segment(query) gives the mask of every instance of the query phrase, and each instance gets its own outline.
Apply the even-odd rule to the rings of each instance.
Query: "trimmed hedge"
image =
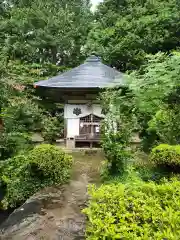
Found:
[[[158,166],[170,167],[175,169],[175,168],[179,168],[180,166],[180,145],[176,145],[172,146],[167,144],[160,144],[160,145],[152,149],[152,151],[150,155],[150,159],[152,163]]]
[[[6,193],[5,197],[1,203],[3,208],[14,207],[21,203],[40,189],[46,186],[57,185],[61,184],[67,181],[70,175],[70,171],[72,163],[72,157],[68,155],[62,150],[58,147],[48,144],[43,144],[36,147],[32,150],[26,153],[17,155],[15,157],[1,163],[0,170],[1,175],[0,178],[3,186],[6,186]]]
[[[54,184],[59,184],[64,182],[69,178],[70,170],[72,163],[72,156],[66,154],[63,150],[56,146],[48,144],[43,144],[36,147],[30,152],[29,156],[29,160],[31,164],[31,169],[32,173],[36,173],[36,177],[38,173],[40,173],[39,178],[42,174],[44,180],[45,179],[46,179]]]
[[[180,182],[175,180],[174,181],[158,185],[152,182],[148,183],[140,182],[139,184],[125,185],[119,183],[101,186],[98,190],[94,185],[89,191],[91,199],[89,207],[82,211],[88,216],[89,222],[87,226],[86,235],[89,240],[111,239],[146,240],[152,239],[161,240],[165,239],[172,240],[179,239],[180,233]]]

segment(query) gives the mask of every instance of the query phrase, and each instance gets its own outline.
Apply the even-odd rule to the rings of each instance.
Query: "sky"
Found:
[[[98,3],[102,2],[102,0],[91,0],[91,2],[93,6],[92,5],[92,9],[93,11],[96,7]]]

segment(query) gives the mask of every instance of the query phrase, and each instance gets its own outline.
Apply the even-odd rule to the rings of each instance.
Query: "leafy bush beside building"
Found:
[[[62,137],[64,130],[64,119],[62,115],[58,115],[58,116],[51,117],[53,116],[47,116],[43,119],[42,123],[43,127],[42,131],[42,135],[45,141],[50,142],[48,143],[53,143],[59,136],[59,138]]]

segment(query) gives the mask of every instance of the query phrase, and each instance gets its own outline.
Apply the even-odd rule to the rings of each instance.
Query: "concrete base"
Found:
[[[66,139],[66,148],[69,149],[74,149],[75,147],[75,139]]]
[[[84,153],[93,152],[91,153],[95,152],[93,153],[99,153],[97,152],[103,153],[103,149],[101,148],[91,148],[93,149],[87,148],[79,148],[69,149],[65,148],[64,151],[68,153]]]

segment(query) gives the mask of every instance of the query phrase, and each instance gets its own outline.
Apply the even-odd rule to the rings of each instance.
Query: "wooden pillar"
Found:
[[[90,130],[91,128],[90,132],[91,130],[90,135],[92,139],[94,134],[93,131],[93,123],[92,125],[93,121],[93,115],[91,113],[91,120],[90,118],[91,124]],[[92,148],[92,140],[90,143],[90,148]]]
[[[67,119],[64,119],[64,139],[68,138],[67,137]]]

